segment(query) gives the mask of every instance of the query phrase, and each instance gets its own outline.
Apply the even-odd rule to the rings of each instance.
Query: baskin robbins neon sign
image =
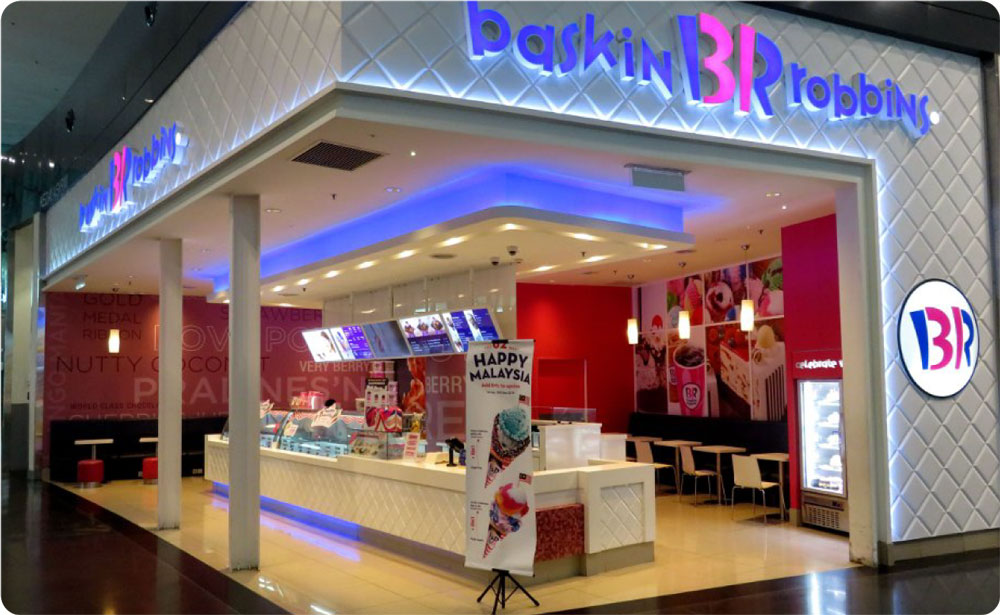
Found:
[[[188,143],[188,138],[175,123],[168,127],[161,127],[158,135],[153,135],[149,144],[140,151],[126,146],[120,151],[114,152],[109,167],[108,185],[95,185],[90,201],[79,206],[79,231],[90,232],[97,228],[103,216],[117,214],[136,203],[133,189],[154,183],[166,164],[182,164]]]
[[[740,24],[731,32],[715,17],[706,13],[676,16],[677,55],[683,90],[688,103],[709,106],[733,102],[735,114],[748,114],[752,111],[762,118],[773,118],[774,110],[769,89],[784,78],[786,105],[790,109],[802,106],[813,112],[825,112],[831,120],[876,119],[901,122],[913,139],[922,136],[941,118],[937,112],[928,111],[929,96],[905,93],[892,79],[872,81],[866,73],[856,73],[849,82],[836,72],[828,77],[809,74],[805,66],[795,62],[785,65],[779,48],[771,39],[745,24]],[[478,2],[470,1],[467,5],[467,39],[470,58],[478,60],[505,52],[510,48],[521,65],[545,75],[563,76],[573,71],[584,72],[597,63],[607,72],[617,68],[620,81],[653,86],[668,101],[675,93],[671,50],[656,50],[643,38],[635,37],[632,27],[623,27],[617,34],[610,30],[597,31],[593,13],[584,14],[583,33],[578,23],[565,24],[557,34],[555,25],[526,24],[514,33],[507,19],[497,10],[480,8]],[[712,42],[715,51],[705,56],[699,51],[699,38],[703,36]],[[708,88],[699,75],[711,75],[715,88]],[[758,59],[763,65],[763,70],[754,70]]]

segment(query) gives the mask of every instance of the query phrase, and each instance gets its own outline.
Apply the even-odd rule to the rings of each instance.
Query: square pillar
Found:
[[[230,206],[231,228],[229,329],[229,556],[231,570],[255,569],[259,567],[259,515],[260,511],[259,456],[260,350],[260,197],[256,195],[232,196]]]
[[[182,363],[183,305],[182,270],[182,239],[160,239],[159,321],[160,331],[158,341],[159,369],[158,376],[158,434],[157,525],[159,529],[174,529],[180,526],[181,505]]]

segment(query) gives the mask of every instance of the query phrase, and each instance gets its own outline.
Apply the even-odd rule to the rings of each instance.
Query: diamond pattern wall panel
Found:
[[[599,29],[629,26],[655,48],[674,49],[672,21],[676,15],[697,10],[712,13],[729,27],[746,22],[777,43],[786,61],[799,61],[816,75],[867,73],[875,78],[893,78],[905,91],[927,93],[942,119],[926,136],[914,142],[897,122],[831,122],[825,115],[776,105],[773,119],[734,115],[728,105],[705,109],[685,104],[679,95],[665,101],[648,86],[621,81],[597,68],[553,79],[524,68],[507,53],[473,62],[466,53],[464,4],[455,2],[329,3],[267,3],[250,3],[185,72],[125,139],[131,146],[142,145],[159,125],[179,120],[192,138],[187,165],[167,170],[160,182],[140,194],[136,211],[143,211],[341,81],[446,98],[502,104],[514,110],[539,110],[618,123],[674,130],[874,159],[877,165],[881,276],[892,540],[906,540],[1000,526],[1000,495],[998,491],[996,323],[991,321],[992,306],[981,85],[977,59],[746,4],[722,3],[617,2],[613,3],[541,2],[483,3],[502,11],[516,29],[528,22],[561,26],[594,12]],[[981,321],[980,365],[971,385],[954,400],[932,400],[915,391],[903,373],[894,347],[896,315],[905,294],[916,282],[929,277],[950,279],[966,292]],[[97,232],[85,235],[76,231],[77,205],[107,173],[106,160],[50,210],[47,229],[49,273],[121,226],[130,214],[105,218]],[[776,84],[771,100],[784,100],[783,85]]]
[[[465,493],[339,470],[325,465],[315,465],[262,454],[260,462],[261,495],[390,534],[464,555],[465,543]],[[206,448],[206,479],[228,484],[228,447],[211,445]]]
[[[598,551],[602,551],[643,542],[645,524],[643,499],[643,483],[634,484],[603,487],[600,494],[600,504],[596,512],[586,511],[586,514],[598,514],[598,523],[594,526],[598,534],[597,539]]]

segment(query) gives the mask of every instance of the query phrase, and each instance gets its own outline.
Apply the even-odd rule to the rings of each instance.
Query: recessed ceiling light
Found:
[[[272,288],[272,291],[276,293],[280,292],[286,288],[284,285],[277,285]]]
[[[279,306],[284,307],[292,307],[292,304],[285,302],[281,302],[283,303],[279,303]]]
[[[781,208],[783,210],[787,210],[788,206],[786,205],[782,205]]]
[[[48,165],[50,169],[55,168],[55,164],[54,161],[49,160]]]
[[[144,102],[148,104],[152,104],[154,101],[154,99],[150,98],[144,98]]]
[[[297,280],[296,285],[299,286],[305,286],[312,280],[308,278],[304,278],[302,279]]]
[[[417,154],[418,153],[414,150],[410,150],[410,153],[409,153],[411,157],[415,157]]]
[[[376,264],[376,261],[364,261],[356,266],[356,269],[362,270],[365,269],[372,267]]]
[[[507,223],[500,226],[499,231],[525,230],[526,227],[518,224],[512,223]]]
[[[329,279],[329,278],[333,278],[339,275],[341,271],[337,270],[332,270],[326,273],[325,273],[323,277]]]
[[[269,214],[274,214],[281,213],[282,210],[279,208],[275,208],[271,207],[273,208],[266,208],[264,211]]]
[[[582,262],[587,263],[592,263],[601,261],[610,257],[607,255],[597,255],[585,258]]]
[[[224,299],[223,302],[225,304],[229,304],[230,302],[230,300],[228,299]]]
[[[492,288],[488,291],[491,293],[495,293],[499,292],[499,288]]]
[[[443,247],[450,247],[461,243],[465,241],[467,237],[461,236],[456,237],[452,237],[438,244]]]
[[[769,192],[764,195],[768,198],[771,198],[780,197],[782,193],[778,192]]]
[[[602,238],[586,233],[568,233],[567,235],[572,238],[584,241],[600,241]]]
[[[375,312],[376,310],[373,308],[369,309],[360,311],[360,313],[365,314],[371,314]]]
[[[404,305],[401,303],[397,303],[393,305],[395,306],[393,307],[400,308]]]
[[[641,248],[649,250],[661,250],[666,248],[669,246],[662,244],[654,244],[643,242],[636,244]]]
[[[385,191],[391,193],[397,193],[401,192],[401,188],[393,186],[385,187]]]
[[[462,293],[460,293],[456,296],[461,299],[465,297],[466,296]]]
[[[536,268],[531,271],[536,272],[545,272],[550,270],[554,268],[556,266],[548,265],[544,265]]]
[[[396,254],[395,257],[397,259],[403,259],[408,258],[416,254],[416,250],[408,249],[409,250],[404,250]]]

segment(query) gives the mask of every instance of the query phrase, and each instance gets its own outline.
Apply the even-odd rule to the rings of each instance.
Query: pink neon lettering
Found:
[[[718,88],[713,94],[704,97],[704,102],[708,104],[717,104],[731,100],[735,90],[735,79],[731,70],[725,63],[731,55],[733,50],[733,44],[732,37],[720,21],[711,15],[704,13],[699,13],[699,29],[713,39],[716,45],[716,51],[704,59],[704,67],[715,75],[718,81]]]
[[[935,370],[940,369],[950,363],[953,352],[952,344],[947,340],[951,327],[949,318],[942,310],[928,306],[925,311],[929,320],[936,322],[941,328],[939,334],[931,340],[933,345],[941,349],[943,354],[942,360],[938,363],[930,366],[930,370]]]
[[[955,326],[956,336],[955,369],[961,369],[962,357],[962,351],[964,339],[964,329],[960,307],[952,306],[952,313]]]
[[[741,23],[738,28],[739,54],[739,85],[738,92],[739,96],[738,107],[740,112],[750,113],[753,85],[753,71],[755,51],[756,29]]]

